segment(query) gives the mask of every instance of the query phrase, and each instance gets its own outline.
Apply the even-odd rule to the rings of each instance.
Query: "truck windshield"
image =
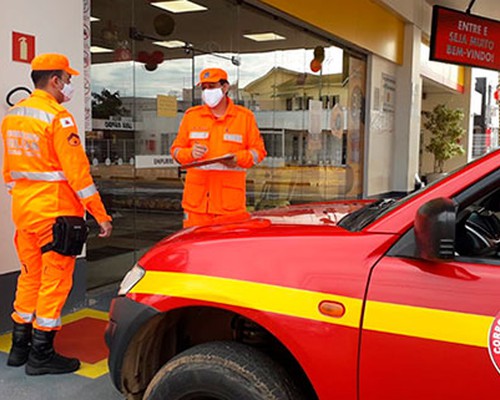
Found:
[[[372,222],[383,212],[392,205],[397,202],[394,198],[384,199],[378,200],[363,207],[345,216],[339,221],[338,225],[348,230],[353,231],[359,231]]]
[[[459,172],[471,164],[481,162],[479,161],[489,153],[487,153],[482,156],[456,169],[448,174],[426,186],[403,197],[397,200],[392,198],[384,199],[376,201],[345,216],[339,221],[338,225],[350,231],[360,231],[374,221],[389,212],[410,200],[415,196],[437,184],[446,178]]]

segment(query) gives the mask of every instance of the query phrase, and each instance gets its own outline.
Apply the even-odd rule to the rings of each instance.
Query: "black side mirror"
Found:
[[[441,261],[452,260],[454,256],[456,213],[456,207],[454,202],[447,198],[438,198],[429,201],[420,207],[415,218],[415,238],[419,257],[426,260],[433,261]]]

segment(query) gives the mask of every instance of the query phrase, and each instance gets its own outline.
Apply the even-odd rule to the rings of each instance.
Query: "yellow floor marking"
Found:
[[[10,351],[11,344],[12,342],[11,337],[12,337],[11,333],[6,333],[8,334],[1,335],[0,338],[0,351],[7,353]]]
[[[99,319],[107,321],[108,319],[108,314],[107,312],[90,309],[85,308],[77,311],[71,314],[66,315],[62,317],[62,321],[63,325],[88,317]]]
[[[82,362],[79,370],[75,372],[75,374],[81,376],[92,379],[96,379],[108,373],[109,371],[106,358],[93,364]],[[62,321],[63,325],[71,323],[87,317],[108,321],[108,313],[106,312],[90,309],[83,309],[62,317]],[[0,351],[6,353],[10,351],[12,334],[10,332],[0,336]]]
[[[96,379],[108,373],[109,371],[108,366],[107,359],[104,359],[94,364],[92,364],[81,362],[81,366],[79,370],[75,372],[75,374],[88,378],[92,379]]]

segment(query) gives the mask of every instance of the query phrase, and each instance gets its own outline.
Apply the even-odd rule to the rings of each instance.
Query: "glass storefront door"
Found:
[[[250,211],[299,203],[361,196],[363,179],[364,113],[366,77],[366,62],[363,57],[333,44],[332,40],[317,35],[241,2],[226,0],[202,0],[174,2],[192,10],[164,9],[173,3],[138,0],[101,0],[92,2],[90,13],[93,18],[91,33],[92,55],[91,78],[92,106],[92,130],[86,133],[86,150],[92,165],[92,172],[108,210],[113,216],[115,230],[111,239],[104,241],[91,238],[88,248],[88,287],[92,288],[118,281],[143,252],[162,238],[180,229],[182,225],[181,199],[183,186],[177,167],[168,153],[185,110],[201,103],[201,91],[196,85],[201,69],[208,67],[218,67],[227,70],[231,85],[230,98],[253,111],[265,142],[268,156],[261,164],[249,170],[247,176],[247,206]]]

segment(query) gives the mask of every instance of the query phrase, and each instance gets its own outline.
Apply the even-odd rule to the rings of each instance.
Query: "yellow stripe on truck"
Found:
[[[396,334],[435,340],[488,348],[488,331],[495,317],[434,309],[380,302],[368,301],[366,307],[363,329],[366,329]]]
[[[152,294],[191,299],[216,303],[268,312],[316,321],[357,328],[361,317],[362,300],[350,297],[240,280],[192,274],[171,272],[147,271],[145,275],[131,291],[131,293]],[[413,337],[488,348],[488,331],[495,317],[373,301],[367,301],[363,329]],[[342,303],[347,311],[339,319],[320,314],[318,306],[324,300]]]
[[[340,302],[345,306],[346,312],[342,317],[334,319],[336,324],[352,327],[358,327],[359,325],[362,301],[358,299],[310,291],[253,282],[200,275],[182,273],[147,271],[145,275],[131,291],[135,293],[154,294],[199,300],[258,310],[323,322],[332,322],[332,318],[319,313],[318,305],[325,300]]]

